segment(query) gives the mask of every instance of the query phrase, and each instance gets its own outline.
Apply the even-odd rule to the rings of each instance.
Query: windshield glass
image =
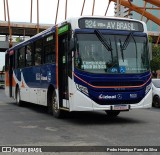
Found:
[[[98,34],[77,34],[77,47],[75,55],[75,66],[79,69],[89,72],[94,73],[107,73],[111,74],[114,73],[118,74],[129,73],[142,73],[148,70],[149,68],[149,59],[148,54],[147,39],[146,37],[138,36],[134,36],[133,34],[125,35],[112,35],[102,34],[98,32],[96,33]]]

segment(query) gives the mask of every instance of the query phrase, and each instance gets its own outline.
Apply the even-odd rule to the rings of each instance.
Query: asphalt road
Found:
[[[113,146],[160,146],[160,109],[153,108],[149,109],[136,110],[132,110],[128,112],[122,112],[116,119],[112,119],[108,118],[105,112],[76,112],[68,114],[67,118],[61,119],[57,119],[47,113],[47,109],[44,107],[31,104],[27,104],[23,107],[18,107],[13,99],[6,97],[4,93],[4,89],[0,89],[0,145],[18,145],[51,146]]]

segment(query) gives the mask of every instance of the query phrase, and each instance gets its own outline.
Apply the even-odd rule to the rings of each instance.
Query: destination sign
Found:
[[[116,19],[109,19],[105,18],[107,19],[93,18],[95,19],[91,18],[81,18],[83,19],[79,19],[79,28],[83,29],[84,28],[89,28],[106,29],[121,30],[132,31],[136,31],[143,32],[144,28],[143,30],[143,24],[139,22],[135,21],[124,20]]]

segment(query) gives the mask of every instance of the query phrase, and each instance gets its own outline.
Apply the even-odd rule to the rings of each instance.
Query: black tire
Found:
[[[47,95],[47,103],[48,113],[51,115],[53,115],[52,104],[52,91],[50,91]]]
[[[16,103],[18,106],[22,106],[23,104],[22,100],[21,102],[20,91],[18,87],[16,90]]]
[[[57,118],[62,118],[64,114],[64,111],[60,110],[58,107],[58,103],[57,96],[55,91],[53,91],[51,97],[51,105],[53,116]]]
[[[160,100],[159,96],[154,96],[153,101],[153,106],[157,108],[159,108],[160,106]]]
[[[113,118],[118,116],[120,113],[120,111],[113,111],[109,110],[107,111],[106,109],[105,113],[106,112],[108,117],[113,117]]]

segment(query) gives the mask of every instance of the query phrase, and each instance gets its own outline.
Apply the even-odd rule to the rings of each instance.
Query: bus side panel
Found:
[[[21,76],[22,81],[21,82],[21,98],[24,102],[25,101],[37,104],[38,103],[38,99],[37,94],[40,88],[40,66],[36,66],[34,67],[29,67],[22,69]]]
[[[54,85],[55,86],[56,77],[55,74],[55,65],[51,64],[47,64],[45,65],[37,66],[25,68],[16,72],[18,76],[21,72],[21,80],[19,85],[21,94],[21,100],[37,104],[46,105],[47,105],[47,91],[50,84]]]
[[[21,69],[17,69],[13,71],[15,72],[14,73],[16,77],[18,83],[19,82],[21,81]]]
[[[42,66],[41,67],[41,88],[46,88],[46,90],[51,83],[56,89],[56,65],[54,64],[46,64]]]
[[[21,82],[20,78],[17,78],[21,76],[19,75],[18,77],[17,70],[13,70],[13,73],[11,78],[12,80],[12,87],[11,85],[12,89],[12,96],[15,100],[16,98],[16,86],[17,84],[20,85],[20,80]],[[5,74],[6,78],[6,82],[5,83],[6,87],[5,85],[5,91],[8,97],[9,95],[9,86],[10,88],[9,79],[9,72],[6,72],[6,76]]]
[[[6,96],[9,96],[9,72],[7,70],[5,73],[5,92]]]
[[[52,85],[56,90],[56,65],[54,64],[46,64],[42,66],[41,67],[41,91],[39,93],[39,104],[46,105],[47,105],[47,94],[49,85]]]
[[[9,90],[9,85],[10,87],[9,80],[9,73],[7,70],[5,73],[5,93],[8,97],[10,95]],[[11,85],[12,89],[12,92],[13,96],[11,97],[15,98],[15,91],[16,85],[17,81],[16,83],[17,79],[13,71],[12,80],[12,87]]]
[[[20,88],[21,83],[21,74],[20,70],[22,69],[15,69],[13,72],[13,78],[15,82],[15,86],[13,90],[11,91],[14,93],[11,93],[15,95],[13,95],[16,100],[16,87],[17,83]],[[12,83],[13,83],[13,82],[12,81]]]
[[[15,75],[13,70],[12,81],[12,97],[15,99],[16,98],[15,93],[17,80]]]

